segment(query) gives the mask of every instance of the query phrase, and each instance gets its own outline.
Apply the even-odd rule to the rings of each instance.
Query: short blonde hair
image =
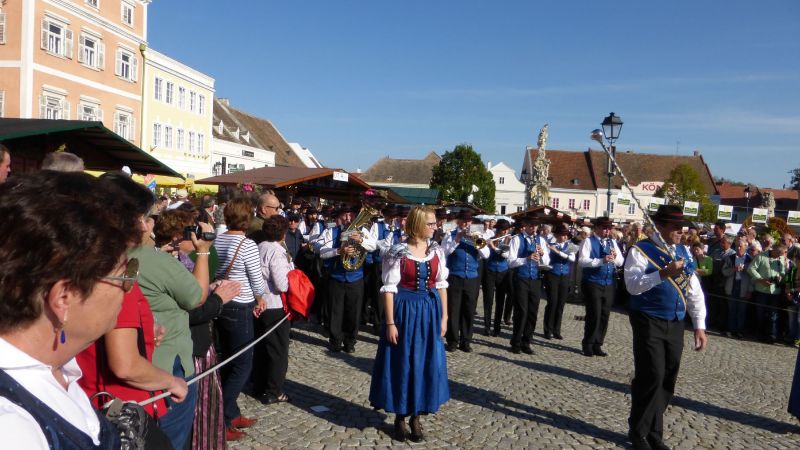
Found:
[[[408,215],[405,226],[405,232],[409,239],[420,240],[425,239],[425,233],[427,226],[427,215],[431,214],[435,215],[435,209],[430,206],[424,206],[418,205],[411,208]]]

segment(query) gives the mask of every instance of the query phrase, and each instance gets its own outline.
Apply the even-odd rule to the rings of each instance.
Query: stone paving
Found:
[[[367,400],[377,337],[364,331],[353,355],[328,353],[325,339],[311,324],[294,328],[286,390],[293,403],[265,406],[243,394],[239,401],[245,415],[259,417],[259,425],[249,430],[247,439],[229,445],[234,449],[300,448],[331,449],[346,447],[386,448],[555,449],[629,448],[626,440],[628,411],[630,406],[629,385],[633,372],[630,327],[625,314],[613,311],[605,348],[611,356],[588,358],[579,353],[583,322],[575,318],[585,312],[581,305],[567,305],[564,312],[563,340],[545,340],[537,334],[534,355],[514,355],[508,351],[509,327],[505,327],[500,337],[485,337],[482,326],[477,326],[472,353],[447,353],[451,398],[437,414],[422,418],[427,440],[420,444],[400,443],[391,439],[393,416],[371,409]],[[790,347],[735,340],[711,335],[708,349],[701,353],[690,351],[691,335],[688,331],[676,396],[665,416],[665,442],[673,448],[784,449],[800,448],[800,426],[786,411],[797,350]],[[317,413],[311,408],[320,406],[328,409]],[[543,318],[544,300],[538,317]]]

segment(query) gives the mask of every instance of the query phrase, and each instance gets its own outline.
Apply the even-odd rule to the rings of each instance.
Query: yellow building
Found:
[[[171,58],[148,48],[143,51],[144,59],[144,82],[141,136],[142,148],[177,172],[190,179],[204,178],[211,175],[211,155],[214,79]]]

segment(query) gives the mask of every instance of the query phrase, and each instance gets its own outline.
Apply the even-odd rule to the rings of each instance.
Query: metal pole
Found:
[[[607,215],[610,219],[612,213],[611,212],[612,179],[614,174],[613,167],[611,159],[611,154],[607,151],[607,175],[608,179],[607,196]],[[613,145],[611,145],[610,148],[613,149]]]

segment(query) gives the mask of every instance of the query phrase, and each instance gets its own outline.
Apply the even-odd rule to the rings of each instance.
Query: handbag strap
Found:
[[[227,279],[228,276],[235,262],[240,250],[242,245],[247,238],[243,236],[243,239],[242,239],[237,247],[233,257],[228,267],[222,276],[221,279]]]

